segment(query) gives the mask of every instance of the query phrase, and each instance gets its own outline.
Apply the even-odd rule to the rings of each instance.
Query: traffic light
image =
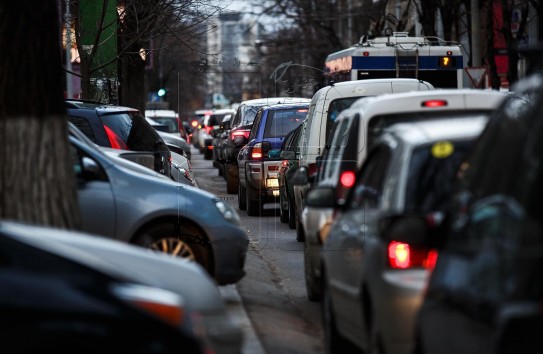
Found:
[[[166,93],[166,90],[164,88],[160,88],[157,93],[159,97],[163,97]]]

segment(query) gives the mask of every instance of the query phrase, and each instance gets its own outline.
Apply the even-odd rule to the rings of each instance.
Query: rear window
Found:
[[[337,99],[331,102],[329,106],[328,111],[326,127],[326,137],[328,137],[333,125],[333,124],[341,112],[342,111],[348,108],[357,100],[362,97],[350,97],[344,98]]]
[[[127,146],[128,150],[141,151],[157,151],[158,146],[157,142],[162,142],[162,140],[158,134],[145,119],[141,114],[135,114],[122,113],[118,114],[101,115],[102,124],[115,133]]]
[[[170,133],[177,133],[181,130],[179,130],[178,119],[174,117],[168,117],[152,116],[154,117],[150,117],[159,124],[167,126],[168,128],[167,132]]]
[[[258,105],[256,106],[244,106],[242,109],[242,120],[241,125],[247,125],[253,123],[253,122],[255,118],[256,114],[260,108],[264,106],[265,105]]]
[[[264,138],[280,137],[284,137],[291,131],[299,126],[303,122],[306,117],[308,110],[307,108],[301,108],[294,108],[271,110],[268,114],[264,134]]]
[[[462,141],[442,141],[418,147],[413,152],[410,160],[406,190],[406,197],[405,204],[406,210],[425,213],[442,210],[444,209],[452,191],[453,184],[457,173],[461,165],[467,157],[467,155],[474,145],[474,140],[466,140]]]

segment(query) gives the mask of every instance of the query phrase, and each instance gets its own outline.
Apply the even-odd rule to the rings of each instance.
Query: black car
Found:
[[[381,219],[381,235],[387,239],[437,249],[437,261],[428,284],[425,297],[418,317],[416,335],[416,353],[543,353],[543,344],[539,337],[543,331],[543,315],[542,309],[543,289],[540,273],[543,262],[543,217],[540,204],[543,196],[543,123],[540,112],[543,108],[543,77],[535,76],[516,87],[490,120],[470,157],[460,168],[455,189],[444,216],[426,215],[392,215]]]
[[[138,110],[126,107],[109,105],[93,102],[77,100],[66,100],[66,108],[69,121],[77,127],[95,143],[100,146],[126,150],[153,152],[155,160],[154,170],[167,176],[171,177],[171,153],[164,141],[157,132],[146,120]]]
[[[68,236],[79,237],[76,233],[6,221],[0,223],[0,313],[0,336],[2,343],[2,353],[16,354],[49,353],[203,353],[204,344],[182,325],[183,299],[174,292],[132,281],[124,270],[111,267],[84,252],[80,253],[72,248],[48,242],[48,235],[57,231]]]

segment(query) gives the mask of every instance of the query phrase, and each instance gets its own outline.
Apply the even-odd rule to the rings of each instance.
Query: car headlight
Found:
[[[239,226],[241,222],[239,216],[235,210],[228,204],[225,202],[221,200],[215,200],[215,204],[220,213],[222,214],[225,219]]]

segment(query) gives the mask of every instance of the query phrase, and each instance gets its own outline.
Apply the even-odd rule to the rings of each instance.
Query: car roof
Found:
[[[298,97],[270,97],[268,98],[264,98],[248,100],[242,102],[241,105],[271,105],[285,103],[302,103],[309,102],[312,100],[308,98]]]
[[[470,118],[454,119],[442,119],[404,123],[400,123],[394,124],[386,128],[383,132],[383,137],[390,135],[410,145],[417,146],[438,141],[447,140],[454,140],[474,138],[480,134],[488,121],[489,117],[481,114]]]
[[[269,106],[263,109],[275,110],[278,109],[293,108],[300,107],[305,108],[309,107],[310,102],[301,102],[299,103],[286,103],[276,104]]]
[[[107,113],[136,112],[140,112],[136,109],[128,107],[120,106],[109,105],[97,102],[88,101],[80,100],[65,100],[67,110],[68,109],[93,110],[97,111],[99,113]]]
[[[176,118],[176,114],[175,111],[171,110],[145,110],[145,116],[150,118],[158,116],[163,117],[169,117]]]
[[[349,108],[362,112],[367,117],[397,113],[436,111],[475,110],[495,110],[507,95],[497,91],[470,89],[445,89],[443,90],[417,91],[389,94],[384,94],[377,96],[365,97],[358,100]],[[423,105],[432,102],[443,103],[442,106]]]

